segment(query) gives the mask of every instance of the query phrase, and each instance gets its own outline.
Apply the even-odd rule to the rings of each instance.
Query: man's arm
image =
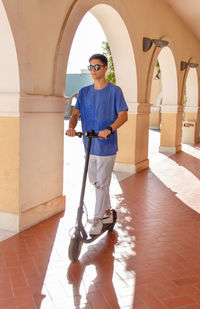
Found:
[[[70,118],[68,131],[67,129],[66,133],[67,135],[72,137],[75,136],[76,131],[74,130],[77,124],[80,113],[80,111],[78,109],[74,108],[73,112],[71,117]]]
[[[121,111],[118,115],[118,117],[114,122],[114,123],[109,126],[111,126],[113,131],[117,130],[120,127],[128,120],[128,114],[126,110],[125,111]]]
[[[119,112],[118,117],[111,125],[110,123],[110,127],[112,128],[112,131],[114,131],[121,127],[128,119],[128,114],[126,110],[124,111]],[[111,133],[110,130],[106,129],[101,131],[100,131],[98,135],[103,138],[107,138],[110,133]]]

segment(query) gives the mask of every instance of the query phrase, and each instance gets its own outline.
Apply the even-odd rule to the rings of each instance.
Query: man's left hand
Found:
[[[100,130],[98,134],[99,138],[105,139],[109,138],[108,137],[111,133],[111,131],[107,129],[101,131]]]

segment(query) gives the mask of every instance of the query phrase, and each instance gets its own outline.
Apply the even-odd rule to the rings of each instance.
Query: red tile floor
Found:
[[[47,220],[27,230],[0,242],[0,309],[30,309],[34,308],[51,309],[69,309],[73,308],[96,309],[173,309],[195,309],[200,308],[200,171],[200,143],[194,146],[184,145],[182,152],[169,156],[158,154],[156,149],[159,135],[152,131],[150,142],[150,168],[135,175],[130,175],[126,173],[114,173],[111,186],[112,203],[118,214],[118,221],[113,232],[104,233],[101,238],[90,244],[84,244],[78,262],[72,263],[68,260],[69,230],[75,222],[76,210],[79,198],[83,160],[81,141],[66,138],[65,153],[65,180],[64,184],[66,199],[66,211]],[[92,214],[93,192],[89,185],[86,191],[86,204],[88,208],[88,217]]]

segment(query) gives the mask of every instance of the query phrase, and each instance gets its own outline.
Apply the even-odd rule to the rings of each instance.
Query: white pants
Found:
[[[106,210],[111,208],[111,206],[109,190],[111,179],[111,177],[113,169],[116,156],[117,155],[109,156],[100,156],[90,155],[89,163],[88,172],[89,181],[95,186],[96,200],[95,206],[94,217],[101,218],[103,218],[103,216]]]

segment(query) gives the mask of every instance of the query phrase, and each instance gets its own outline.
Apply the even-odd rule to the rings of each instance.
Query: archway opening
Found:
[[[148,148],[149,156],[150,161],[152,157],[159,152],[160,140],[161,117],[161,107],[163,94],[162,91],[162,83],[161,74],[162,74],[159,61],[157,58],[154,68],[151,85],[150,100],[151,108],[150,112],[149,129],[149,150]]]
[[[198,111],[199,110],[198,103],[198,78],[196,68],[189,68],[187,75],[186,80],[184,87],[183,100],[183,104],[184,108],[183,113],[183,119],[182,138],[182,142],[185,143],[192,144],[199,141],[200,135],[200,119]]]
[[[115,9],[108,5],[102,4],[98,4],[88,10],[97,20],[101,26],[105,34],[106,39],[109,43],[112,55],[115,70],[116,84],[122,88],[124,95],[128,105],[131,106],[131,104],[137,102],[137,80],[135,60],[132,43],[129,34],[128,30],[125,23],[122,18],[119,14]],[[63,41],[61,41],[61,45],[62,51],[58,51],[58,54],[62,56],[58,58],[57,68],[61,67],[61,63],[64,59],[64,46],[66,46],[66,53],[68,53],[68,56],[66,60],[66,65],[69,60],[69,42],[73,40],[71,40],[71,35],[65,30],[63,36]],[[130,147],[129,143],[125,143],[127,147],[118,147],[124,152],[129,152],[128,146]],[[74,10],[75,18],[78,14],[78,11]],[[69,20],[69,24],[73,18],[73,13]],[[121,140],[120,133],[119,136],[119,146],[120,146]],[[81,45],[78,49],[81,54]],[[60,88],[56,81],[55,84]],[[58,81],[62,78],[58,77]],[[66,23],[66,30],[68,25]],[[85,15],[87,12],[85,9]],[[74,28],[74,33],[76,30]],[[89,64],[87,63],[85,67]],[[89,33],[86,34],[89,36]]]
[[[18,62],[14,39],[5,9],[3,4],[1,0],[0,5],[0,16],[1,20],[0,35],[1,40],[0,59],[0,68],[1,66],[0,75],[0,97],[1,111],[4,115],[6,110],[7,111],[11,110],[12,115],[14,111],[17,112],[18,106],[13,111],[13,105],[14,101],[17,105],[18,99],[18,95],[20,90],[19,73]],[[9,116],[9,112],[7,115]]]
[[[65,91],[65,95],[67,99],[66,106],[66,118],[70,117],[72,113],[74,105],[75,105],[79,90],[83,87],[92,84],[93,82],[90,72],[87,70],[88,62],[89,57],[93,54],[98,53],[103,53],[103,44],[107,39],[103,30],[101,26],[95,17],[88,11],[84,16],[81,21],[76,31],[72,44],[69,55],[67,69],[66,74]]]
[[[161,75],[162,83],[163,95],[162,106],[177,106],[178,100],[178,95],[177,76],[177,72],[174,57],[170,48],[166,47],[161,50],[161,51],[158,56],[158,61],[159,61],[162,74]]]
[[[1,69],[0,74],[0,92],[3,93],[19,93],[19,74],[18,63],[15,45],[13,36],[7,16],[6,12],[3,5],[2,0],[0,4],[1,27],[0,28],[1,46],[0,53],[0,65]]]
[[[174,57],[170,48],[165,46],[158,55],[157,60],[159,64],[160,72],[160,92],[157,96],[157,100],[155,104],[160,104],[160,106],[157,117],[158,128],[160,122],[160,139],[157,138],[156,143],[154,147],[161,152],[168,153],[175,152],[175,145],[177,137],[176,125],[174,116],[178,111],[178,93],[177,72]],[[149,141],[149,148],[151,148],[151,138]],[[165,115],[164,120],[163,115]],[[162,105],[161,103],[162,98]]]
[[[104,4],[100,4],[93,7],[90,11],[97,19],[101,25],[104,31],[110,46],[115,67],[116,83],[118,85],[122,88],[125,97],[128,103],[137,102],[137,81],[135,59],[133,49],[129,34],[126,26],[124,22],[118,12],[110,6]]]

